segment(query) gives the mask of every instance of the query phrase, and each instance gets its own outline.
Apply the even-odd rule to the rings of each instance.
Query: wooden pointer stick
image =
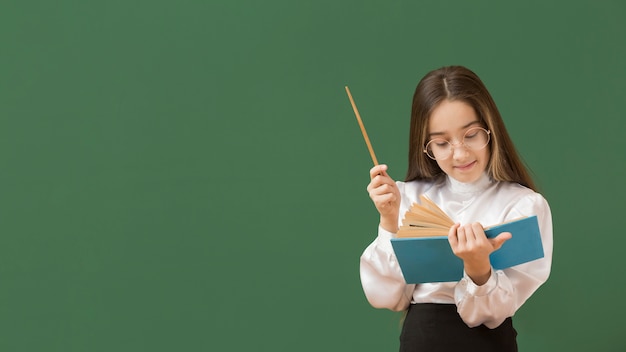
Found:
[[[355,103],[348,87],[349,86],[345,86],[346,91],[357,119],[362,133],[366,143],[373,162],[376,167],[378,163],[378,162],[371,144],[369,139],[365,128]]]

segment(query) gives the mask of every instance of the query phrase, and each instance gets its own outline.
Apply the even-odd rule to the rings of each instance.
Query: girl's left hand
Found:
[[[489,259],[489,255],[500,248],[504,242],[512,237],[511,233],[504,232],[495,237],[490,239],[486,237],[483,227],[480,223],[476,223],[467,224],[462,226],[458,223],[452,226],[449,232],[448,239],[453,252],[458,257],[463,260],[465,272],[477,285],[482,285],[488,280],[491,273],[491,265]]]

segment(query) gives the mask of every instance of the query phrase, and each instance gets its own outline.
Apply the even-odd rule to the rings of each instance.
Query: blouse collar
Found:
[[[492,182],[490,178],[487,173],[483,173],[481,177],[477,180],[473,182],[469,183],[463,183],[447,175],[447,182],[450,188],[454,193],[458,193],[469,194],[479,193],[485,190],[490,186]]]

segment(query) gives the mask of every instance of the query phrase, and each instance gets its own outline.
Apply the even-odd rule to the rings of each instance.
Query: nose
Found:
[[[459,143],[452,145],[452,149],[453,157],[456,160],[463,160],[469,153],[468,149],[465,145],[464,143]]]

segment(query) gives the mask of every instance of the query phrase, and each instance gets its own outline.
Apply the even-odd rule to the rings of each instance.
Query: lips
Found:
[[[468,170],[472,168],[476,162],[477,161],[472,161],[472,162],[462,165],[453,166],[457,169],[463,171]]]

